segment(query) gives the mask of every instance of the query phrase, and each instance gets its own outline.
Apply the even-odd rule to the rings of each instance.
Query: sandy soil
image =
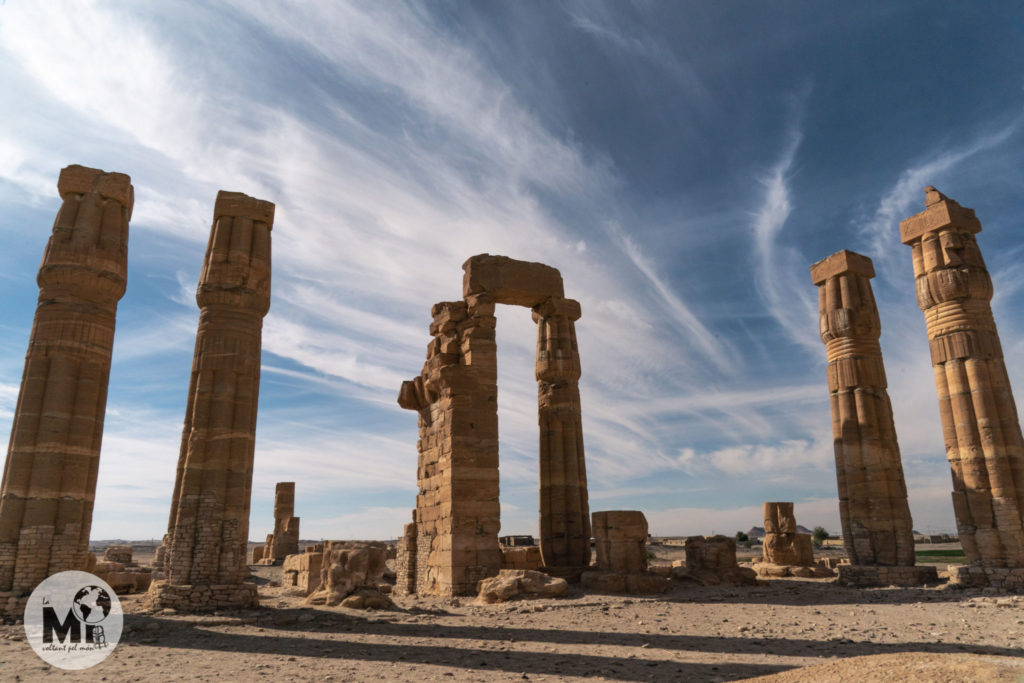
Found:
[[[200,616],[141,612],[141,596],[124,596],[126,634],[108,660],[84,672],[56,671],[37,658],[23,638],[22,626],[0,626],[0,679],[13,682],[53,678],[120,681],[181,680],[290,680],[487,681],[500,680],[723,681],[775,675],[778,681],[889,680],[1024,680],[1024,597],[937,588],[856,590],[837,587],[826,580],[780,579],[750,588],[678,588],[660,597],[632,597],[587,593],[575,588],[566,599],[475,605],[472,599],[440,600],[397,598],[395,611],[360,612],[341,608],[310,608],[272,583],[280,577],[280,568],[255,568],[263,606],[259,610]]]

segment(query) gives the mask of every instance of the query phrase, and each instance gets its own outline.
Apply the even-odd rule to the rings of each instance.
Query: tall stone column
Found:
[[[953,476],[953,501],[960,540],[970,565],[958,573],[963,582],[1001,586],[1024,586],[1024,442],[990,303],[994,288],[975,238],[982,226],[973,212],[928,186],[924,211],[900,222],[901,241],[912,248],[918,303],[925,315],[947,455]]]
[[[15,614],[24,596],[49,575],[66,570],[85,570],[106,403],[117,303],[125,292],[128,231],[133,204],[133,189],[128,176],[75,165],[62,169],[57,185],[62,201],[37,277],[40,293],[31,333],[0,494],[0,593],[9,600],[0,602],[0,613]]]
[[[242,583],[248,574],[246,560],[260,370],[262,320],[270,304],[271,233],[275,205],[237,193],[220,191],[215,204],[213,224],[197,292],[200,315],[179,464],[172,501],[172,523],[165,566],[166,581],[154,582],[150,592],[151,604],[185,610],[253,606],[258,603],[255,585]]]
[[[840,565],[840,583],[856,585],[914,585],[937,578],[934,567],[916,568],[910,509],[879,342],[880,321],[869,278],[875,275],[871,259],[844,249],[810,266],[812,281],[819,289],[820,334],[826,350],[840,512],[844,542],[851,565]]]
[[[553,297],[533,308],[533,318],[538,326],[537,356],[535,370],[538,387],[540,474],[540,543],[542,559],[547,571],[557,573],[561,570],[577,574],[589,565],[591,529],[583,443],[580,398],[578,384],[581,372],[574,322],[580,318],[580,307],[577,301],[560,297]]]

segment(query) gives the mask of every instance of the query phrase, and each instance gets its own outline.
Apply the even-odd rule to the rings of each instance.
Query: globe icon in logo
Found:
[[[90,585],[79,590],[73,600],[72,609],[76,617],[85,624],[96,624],[101,622],[109,615],[111,608],[111,598],[104,588],[94,585]]]

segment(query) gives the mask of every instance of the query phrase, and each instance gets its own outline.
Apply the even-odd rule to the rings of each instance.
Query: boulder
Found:
[[[541,572],[530,570],[501,570],[497,576],[481,580],[478,584],[478,601],[485,603],[503,602],[514,598],[531,599],[564,597],[568,591],[568,583],[563,579],[549,576]]]

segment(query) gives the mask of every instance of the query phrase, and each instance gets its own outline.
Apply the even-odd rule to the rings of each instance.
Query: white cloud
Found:
[[[753,217],[756,285],[768,311],[791,339],[816,356],[820,353],[820,342],[817,337],[817,302],[806,282],[806,259],[796,248],[779,245],[779,238],[792,210],[789,180],[803,136],[801,129],[802,110],[809,91],[805,89],[794,98],[792,117],[785,138],[785,144],[777,161],[765,175],[759,179],[764,189],[763,201]]]
[[[903,171],[896,182],[880,200],[872,216],[864,221],[860,227],[860,234],[867,243],[867,254],[872,257],[877,270],[884,270],[886,279],[906,281],[909,263],[908,248],[898,248],[899,222],[924,208],[924,187],[930,185],[941,186],[942,180],[953,169],[971,157],[994,148],[1005,142],[1019,127],[1022,120],[1018,118],[1003,128],[978,136],[965,145],[939,151]]]

